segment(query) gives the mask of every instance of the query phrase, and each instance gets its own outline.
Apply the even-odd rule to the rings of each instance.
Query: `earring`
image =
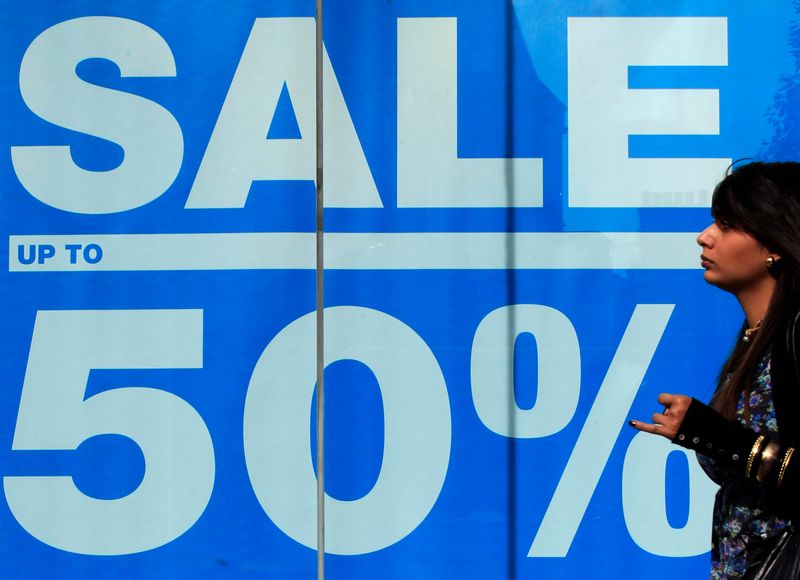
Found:
[[[776,263],[776,259],[772,256],[768,256],[766,259],[766,266],[768,269],[772,269]]]

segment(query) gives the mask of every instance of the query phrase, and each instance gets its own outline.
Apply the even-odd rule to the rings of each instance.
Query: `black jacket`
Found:
[[[800,514],[800,498],[797,493],[800,484],[800,387],[800,311],[787,325],[785,331],[777,334],[783,339],[776,341],[772,348],[771,374],[772,392],[780,438],[780,447],[776,459],[760,484],[777,488],[780,500],[796,519]],[[770,440],[766,438],[759,439],[759,434],[743,426],[736,420],[728,420],[705,404],[693,399],[678,431],[672,442],[713,458],[719,463],[730,466],[744,478],[750,463],[749,479],[755,481],[762,454]]]

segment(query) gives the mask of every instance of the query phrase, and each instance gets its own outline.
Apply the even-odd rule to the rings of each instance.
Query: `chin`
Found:
[[[704,280],[709,284],[726,291],[730,291],[730,287],[725,284],[724,280],[721,280],[717,277],[714,274],[711,270],[706,270],[704,273]]]

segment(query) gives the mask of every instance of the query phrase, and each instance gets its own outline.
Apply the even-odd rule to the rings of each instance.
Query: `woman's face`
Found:
[[[697,236],[697,243],[702,247],[701,264],[705,271],[704,277],[707,282],[735,294],[758,287],[771,279],[767,266],[767,258],[772,254],[749,233],[730,224],[724,220],[718,218]]]

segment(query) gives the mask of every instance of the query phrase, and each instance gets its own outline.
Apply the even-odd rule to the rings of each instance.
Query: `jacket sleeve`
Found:
[[[715,459],[719,464],[728,466],[742,477],[777,489],[788,503],[795,505],[800,501],[796,493],[800,480],[800,450],[795,457],[794,448],[786,446],[782,447],[774,446],[769,450],[775,452],[771,461],[766,459],[767,449],[771,442],[769,438],[743,426],[737,420],[728,420],[707,405],[693,399],[678,431],[672,442]]]
[[[743,475],[750,454],[759,436],[758,434],[735,421],[728,420],[716,411],[693,398],[681,425],[672,442],[712,458],[721,464],[734,467],[741,466]]]

